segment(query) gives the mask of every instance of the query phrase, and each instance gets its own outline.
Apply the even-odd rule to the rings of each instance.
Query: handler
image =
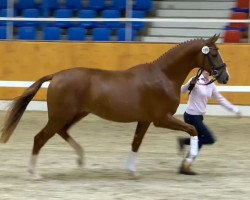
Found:
[[[240,110],[221,95],[217,89],[215,83],[208,84],[210,81],[210,77],[208,72],[204,70],[199,78],[194,77],[189,80],[186,84],[181,87],[181,93],[185,93],[190,91],[186,110],[184,114],[184,121],[189,124],[193,125],[196,129],[198,133],[198,138],[199,152],[203,145],[210,145],[214,144],[216,140],[211,130],[205,125],[203,121],[206,111],[206,107],[209,99],[212,98],[216,100],[219,104],[235,114],[239,117],[243,116],[242,115]],[[187,161],[188,155],[183,161],[180,168],[179,173],[189,175],[193,175],[197,174],[191,169],[191,163]],[[184,145],[190,145],[190,138],[178,138],[178,143],[180,151],[184,151]]]

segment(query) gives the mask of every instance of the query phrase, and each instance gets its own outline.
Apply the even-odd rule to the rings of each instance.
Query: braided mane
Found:
[[[153,63],[154,63],[166,58],[166,57],[170,55],[174,55],[174,53],[181,48],[185,47],[191,44],[195,44],[199,42],[205,42],[205,40],[201,38],[196,38],[198,39],[193,39],[185,41],[173,47],[160,56],[160,57],[153,61]]]

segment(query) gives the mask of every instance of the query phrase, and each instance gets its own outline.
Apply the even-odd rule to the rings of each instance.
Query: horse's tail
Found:
[[[8,110],[8,114],[6,119],[4,123],[4,126],[1,131],[2,133],[0,139],[0,143],[6,143],[9,139],[11,135],[15,129],[23,114],[27,106],[32,99],[40,88],[44,82],[48,81],[52,79],[53,75],[48,75],[41,78],[34,83],[28,88],[25,90],[23,94],[15,99]]]

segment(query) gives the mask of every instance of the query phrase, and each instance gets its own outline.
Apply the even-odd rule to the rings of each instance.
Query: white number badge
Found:
[[[203,46],[202,49],[202,53],[204,54],[208,54],[210,50],[208,46]]]

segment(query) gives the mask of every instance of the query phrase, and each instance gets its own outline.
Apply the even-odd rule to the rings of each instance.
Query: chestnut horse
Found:
[[[141,64],[123,71],[107,71],[98,69],[82,68],[73,68],[42,77],[25,90],[23,94],[14,100],[9,110],[1,135],[0,142],[4,143],[7,142],[21,118],[27,106],[44,82],[51,81],[47,93],[48,121],[44,128],[34,137],[34,142],[29,171],[36,177],[40,177],[35,168],[40,149],[44,146],[47,141],[57,133],[73,147],[78,155],[78,163],[82,164],[84,150],[68,133],[68,129],[74,124],[91,113],[107,120],[118,122],[138,122],[132,144],[132,150],[128,159],[127,168],[132,174],[136,174],[136,155],[145,134],[151,123],[158,127],[184,131],[188,133],[190,137],[196,138],[189,148],[193,158],[197,155],[197,133],[195,128],[177,119],[173,116],[178,108],[180,101],[180,90],[181,86],[192,69],[197,68],[203,69],[214,75],[218,82],[226,84],[229,79],[229,75],[215,43],[220,35],[215,35],[208,39],[201,39],[191,40],[180,44],[170,50],[151,63]]]

